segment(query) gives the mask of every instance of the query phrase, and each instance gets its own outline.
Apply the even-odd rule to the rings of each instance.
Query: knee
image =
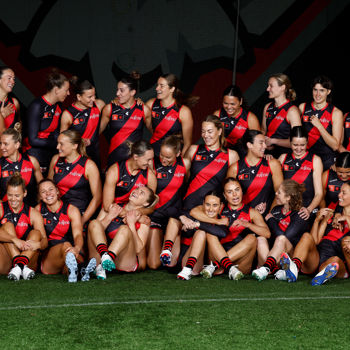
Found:
[[[246,236],[246,241],[249,246],[253,249],[256,249],[257,245],[257,239],[254,234],[250,234]]]
[[[100,229],[102,226],[100,222],[97,220],[95,219],[91,221],[88,226],[88,232],[89,234],[93,234],[93,233],[96,229]]]
[[[147,266],[148,264],[148,268],[152,270],[156,270],[160,267],[161,263],[159,257],[158,258],[158,259],[153,258],[148,261]]]
[[[28,238],[28,240],[40,241],[41,239],[41,232],[38,230],[33,230],[29,233]]]
[[[259,236],[259,237],[256,238],[256,240],[257,248],[262,247],[268,246],[268,243],[266,238],[264,237]]]
[[[347,236],[343,238],[341,242],[342,249],[344,254],[345,255],[349,256],[350,254],[350,236]]]

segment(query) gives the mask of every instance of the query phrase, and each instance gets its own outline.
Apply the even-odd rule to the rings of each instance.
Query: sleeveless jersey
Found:
[[[127,166],[128,160],[118,163],[119,173],[119,178],[116,185],[115,192],[115,202],[118,204],[123,204],[128,202],[130,194],[135,188],[142,186],[146,186],[148,182],[148,168],[144,170],[142,169],[138,171],[136,175],[132,175],[129,171]]]
[[[1,202],[0,204],[3,210],[3,214],[0,219],[3,226],[6,222],[10,222],[14,224],[16,232],[17,238],[24,240],[26,240],[29,233],[32,229],[30,218],[31,211],[31,207],[23,203],[22,207],[18,213],[14,213],[10,206],[9,206],[8,202]]]
[[[71,163],[66,162],[64,158],[59,158],[54,166],[54,173],[53,180],[57,186],[62,200],[75,206],[80,210],[81,214],[83,214],[88,206],[92,198],[89,181],[85,176],[85,170],[88,159],[87,157],[80,156],[75,162]]]
[[[268,212],[274,198],[274,187],[273,185],[271,167],[270,169],[269,161],[264,158],[261,159],[255,166],[251,166],[246,162],[246,158],[239,160],[237,167],[237,178],[240,182],[244,194],[243,198],[243,202],[250,205],[251,207],[255,208],[255,206],[263,202],[266,202],[266,209],[264,213]]]
[[[183,204],[185,210],[190,210],[196,206],[202,204],[204,197],[209,191],[222,188],[222,183],[226,176],[229,165],[229,152],[225,153],[221,149],[213,150],[208,149],[206,145],[199,145],[192,159],[190,179],[189,178],[188,187]]]
[[[161,142],[167,137],[171,135],[182,135],[182,127],[181,122],[179,118],[181,107],[178,107],[175,102],[171,105],[167,107],[163,107],[160,100],[156,99],[153,103],[152,108],[152,124],[153,134],[151,138],[150,143],[154,149],[155,154],[158,156],[160,152]]]
[[[91,143],[86,149],[88,156],[98,164],[100,159],[99,152],[99,139],[100,117],[100,111],[94,102],[93,107],[82,110],[73,104],[67,108],[67,112],[71,115],[73,120],[71,125],[69,129],[78,131],[83,139],[89,139]]]
[[[329,170],[328,175],[326,183],[325,196],[326,207],[333,209],[335,209],[338,203],[339,198],[338,197],[339,192],[342,185],[348,181],[343,181],[339,178],[334,170],[330,169]]]
[[[117,217],[113,219],[107,227],[105,231],[107,237],[109,241],[112,241],[116,235],[120,227],[125,224],[122,217]],[[136,222],[135,225],[136,230],[138,230],[140,227],[141,226],[139,222]]]
[[[36,186],[36,181],[34,173],[35,171],[34,166],[31,161],[28,155],[26,154],[20,154],[18,161],[14,162],[10,161],[8,158],[2,157],[0,159],[0,175],[1,173],[0,182],[0,200],[7,200],[6,191],[6,186],[9,179],[15,172],[19,172],[24,180],[26,187],[27,191],[27,195],[24,199],[24,202],[31,206],[35,206],[37,202],[36,193],[37,195]]]
[[[50,211],[45,203],[41,203],[39,210],[44,220],[44,224],[49,244],[49,245],[53,245],[53,241],[60,241],[63,243],[67,241],[74,245],[74,242],[72,234],[71,225],[70,219],[68,215],[68,211],[70,204],[62,201],[60,208],[55,212]]]
[[[333,228],[332,224],[333,222],[333,218],[335,217],[333,217],[328,220],[326,229],[324,235],[321,240],[320,243],[321,245],[321,242],[326,241],[340,242],[343,237],[350,234],[349,233],[350,229],[346,221],[343,222],[344,227],[342,230]]]
[[[344,138],[343,143],[344,149],[345,147],[347,151],[350,151],[350,114],[348,113],[347,112],[344,116]]]
[[[316,110],[313,105],[313,103],[306,103],[302,115],[302,121],[306,131],[308,134],[308,148],[312,153],[316,154],[321,157],[324,166],[324,170],[327,170],[334,163],[335,153],[326,143],[323,139],[318,129],[311,124],[310,117],[315,114],[316,116],[329,134],[332,135],[332,117],[334,106],[328,103],[324,108],[320,110]]]
[[[6,117],[4,119],[5,128],[7,129],[10,128],[14,128],[15,125],[19,120],[18,112],[16,106],[12,97],[7,97],[5,101],[4,100],[4,107],[5,107],[10,104],[13,106],[14,110],[13,112]],[[0,108],[2,107],[3,103],[1,100],[0,103]]]
[[[284,179],[290,179],[294,180],[300,184],[304,183],[306,189],[303,194],[303,204],[306,208],[313,200],[315,194],[314,190],[313,173],[313,161],[314,155],[307,151],[303,157],[299,159],[295,158],[291,152],[287,154],[283,163],[282,168]]]
[[[232,209],[227,203],[223,209],[221,213],[221,217],[227,217],[229,220],[229,232],[226,237],[220,240],[221,244],[223,244],[235,240],[239,235],[242,236],[242,240],[246,236],[249,231],[243,226],[232,227],[233,222],[239,219],[243,221],[252,222],[250,215],[250,206],[243,204],[239,209]]]
[[[174,164],[167,166],[163,166],[158,158],[155,161],[155,172],[157,179],[157,188],[156,193],[159,197],[159,201],[155,207],[155,210],[151,217],[164,217],[177,216],[181,208],[182,204],[183,187],[185,182],[186,170],[182,157],[178,157],[174,163]]]
[[[133,143],[141,140],[143,136],[144,120],[145,117],[143,105],[139,105],[135,102],[132,107],[128,108],[112,103],[111,106],[111,112],[108,126],[109,140],[110,145],[108,153],[108,167],[118,161],[127,160],[129,151],[126,141]]]

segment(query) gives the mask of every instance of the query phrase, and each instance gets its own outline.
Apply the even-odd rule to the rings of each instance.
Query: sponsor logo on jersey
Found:
[[[246,180],[250,178],[249,174],[240,174],[239,176],[238,174],[238,179],[241,180]]]

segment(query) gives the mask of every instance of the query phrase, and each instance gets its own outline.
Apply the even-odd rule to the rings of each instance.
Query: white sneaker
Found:
[[[288,281],[287,280],[286,272],[282,269],[278,270],[274,275],[276,280],[284,281]]]
[[[87,266],[81,269],[81,277],[82,275],[81,281],[89,281],[90,279],[90,273],[91,273],[95,270],[96,266],[96,260],[95,258],[91,258]]]
[[[8,274],[8,279],[14,280],[15,281],[19,281],[22,275],[22,270],[17,264],[12,268]]]
[[[104,269],[108,271],[111,271],[115,269],[116,268],[115,264],[113,260],[108,253],[104,253],[101,258],[101,264]]]
[[[259,268],[254,270],[252,273],[252,276],[256,278],[258,281],[262,281],[266,279],[270,271],[268,271],[270,270],[266,267],[263,266]]]
[[[166,266],[170,265],[172,256],[172,252],[170,250],[166,249],[167,250],[162,250],[161,255],[160,253],[160,258],[162,265]]]
[[[229,270],[228,275],[230,280],[231,279],[237,281],[243,278],[244,276],[244,274],[236,267],[239,265],[233,265]]]
[[[33,279],[35,275],[35,274],[34,270],[31,269],[25,265],[22,272],[22,276],[24,280],[26,280]]]
[[[337,263],[330,263],[313,278],[311,282],[312,286],[320,285],[323,284],[332,278],[336,275],[339,269],[339,264]]]
[[[106,273],[105,268],[104,270],[101,264],[100,264],[98,265],[97,265],[95,270],[95,274],[97,278],[97,279],[102,280],[106,280]]]
[[[69,274],[68,275],[68,282],[73,283],[77,282],[78,272],[77,261],[74,254],[71,252],[69,252],[66,254],[65,263],[68,269]]]
[[[212,278],[213,275],[216,269],[216,267],[211,261],[210,265],[204,265],[202,271],[200,273],[203,277],[204,278],[208,279]]]
[[[287,253],[282,253],[280,259],[280,264],[281,268],[285,271],[288,282],[296,282],[298,277],[298,269],[295,263],[292,261]]]
[[[179,274],[178,272],[177,278],[183,280],[190,280],[192,273],[192,269],[188,267],[183,267],[183,268]]]

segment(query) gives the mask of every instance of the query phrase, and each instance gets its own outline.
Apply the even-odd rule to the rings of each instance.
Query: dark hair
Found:
[[[207,192],[203,198],[203,203],[205,199],[208,196],[214,196],[220,199],[220,202],[223,202],[224,200],[223,196],[222,191],[221,191],[214,189],[215,190],[211,190]]]
[[[13,71],[13,69],[7,66],[0,66],[0,78],[2,78],[2,76],[4,72],[4,71],[9,70]]]
[[[181,150],[181,144],[182,146],[181,139],[176,135],[172,135],[167,137],[162,141],[161,146],[165,146],[170,148],[175,152],[173,153],[178,154]]]
[[[55,87],[61,88],[62,87],[64,83],[69,81],[67,77],[64,75],[60,73],[59,73],[57,69],[53,69],[49,75],[47,76],[46,87],[47,91],[50,91]]]
[[[12,138],[15,143],[19,142],[21,145],[22,141],[22,138],[21,133],[14,128],[9,128],[5,130],[4,130],[2,134],[3,135],[13,136],[12,137]]]
[[[302,126],[295,126],[291,129],[290,136],[290,140],[291,142],[294,137],[299,138],[306,138],[307,141],[308,139],[308,134],[304,127]]]
[[[149,203],[144,207],[146,208],[151,207],[158,202],[159,198],[158,195],[156,195],[152,189],[147,186],[145,186],[149,191],[149,195],[147,199],[147,203]]]
[[[296,99],[296,93],[294,89],[292,89],[292,86],[290,78],[285,74],[281,73],[275,73],[268,78],[275,78],[279,86],[285,85],[286,89],[285,90],[285,95],[288,100],[293,101]]]
[[[263,134],[260,130],[248,129],[247,129],[243,137],[243,145],[246,150],[248,149],[247,144],[248,142],[253,144],[255,139],[257,135],[263,135]]]
[[[336,158],[335,165],[336,167],[345,168],[350,168],[350,152],[345,151],[338,154]]]
[[[142,156],[149,150],[153,150],[152,146],[149,143],[149,142],[142,140],[141,140],[134,143],[130,143],[128,144],[130,151],[130,157],[134,155],[141,156]]]
[[[233,182],[238,183],[241,188],[242,188],[241,184],[237,178],[229,177],[225,179],[223,183],[223,187],[225,187],[229,182]]]
[[[326,76],[322,75],[319,76],[315,77],[312,82],[311,86],[312,90],[314,88],[316,84],[319,84],[324,88],[331,91],[327,96],[327,102],[331,103],[332,99],[333,83],[331,79]]]
[[[27,191],[26,190],[26,187],[25,182],[20,173],[19,172],[15,172],[9,179],[6,185],[6,189],[7,189],[11,186],[12,187],[22,187],[23,192]]]
[[[86,148],[81,136],[79,132],[73,129],[68,129],[61,132],[60,135],[63,135],[69,138],[70,142],[74,145],[78,145],[77,150],[78,153],[83,156],[86,156]]]
[[[167,82],[167,83],[170,89],[171,88],[175,87],[175,88],[173,95],[174,99],[175,97],[175,102],[178,107],[185,105],[191,108],[196,105],[199,100],[199,97],[186,94],[183,93],[179,88],[179,83],[178,79],[175,74],[169,73],[168,74],[164,74],[160,76],[160,78],[164,78]]]
[[[137,93],[139,89],[139,83],[141,76],[141,75],[138,71],[134,70],[135,71],[132,71],[130,75],[122,78],[118,81],[128,86],[129,90],[135,90]]]
[[[223,92],[223,97],[228,96],[235,97],[242,102],[241,103],[242,108],[246,109],[248,108],[247,103],[240,88],[236,85],[231,85],[227,87],[226,87],[224,91]]]
[[[88,80],[84,79],[80,79],[80,78],[76,76],[72,76],[69,81],[72,85],[72,89],[74,94],[77,95],[81,95],[87,90],[93,89],[94,87]]]
[[[209,115],[203,120],[202,124],[204,122],[208,122],[213,123],[217,130],[222,130],[219,140],[221,150],[226,153],[227,153],[227,150],[225,149],[224,148],[226,141],[224,133],[224,128],[222,123],[218,117],[214,115]]]
[[[304,184],[300,184],[294,180],[290,179],[286,179],[280,184],[283,188],[286,195],[290,197],[289,206],[291,211],[299,211],[303,206],[303,193],[305,190],[305,186]]]

